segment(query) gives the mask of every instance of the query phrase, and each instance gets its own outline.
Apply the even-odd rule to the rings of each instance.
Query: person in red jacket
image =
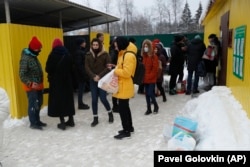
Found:
[[[147,110],[144,115],[148,115],[152,113],[151,106],[151,102],[152,102],[154,106],[154,110],[153,111],[154,113],[158,113],[159,107],[156,100],[155,95],[155,85],[157,81],[158,65],[159,67],[158,56],[153,53],[153,49],[151,41],[147,39],[146,38],[143,42],[142,49],[141,51],[143,56],[143,63],[145,67],[145,74],[143,84],[144,82],[145,90],[145,94],[147,106]]]

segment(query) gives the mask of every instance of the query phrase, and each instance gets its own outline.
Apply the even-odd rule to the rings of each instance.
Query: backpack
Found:
[[[123,55],[123,61],[124,59],[125,54],[129,52],[130,53],[134,54],[136,58],[136,67],[134,76],[131,76],[134,84],[139,85],[141,85],[143,82],[145,72],[145,68],[143,63],[137,59],[137,57],[135,53],[131,51],[125,51]]]

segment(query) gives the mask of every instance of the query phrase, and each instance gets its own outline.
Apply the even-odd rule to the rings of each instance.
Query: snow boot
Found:
[[[67,122],[65,122],[66,127],[67,126],[74,127],[75,125],[73,116],[69,116],[69,118]]]
[[[109,119],[109,123],[113,123],[114,119],[113,117],[113,113],[111,112],[108,113]]]
[[[95,127],[99,122],[98,123],[98,118],[99,117],[95,116],[92,123],[91,122],[91,127]]]

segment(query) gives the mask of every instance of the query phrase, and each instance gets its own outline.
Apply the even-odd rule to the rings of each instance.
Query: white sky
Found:
[[[137,12],[142,13],[143,13],[143,10],[149,8],[150,8],[154,5],[155,1],[156,0],[134,0],[134,5],[139,11]],[[203,11],[206,8],[208,0],[187,0],[188,4],[189,4],[192,16],[196,13],[196,11],[198,8],[200,2],[202,3]],[[102,11],[103,9],[101,8],[102,0],[89,0],[91,7],[92,7],[98,10]],[[86,1],[84,0],[70,0],[70,1],[82,4],[86,4]],[[183,1],[183,8],[184,6],[186,1]],[[113,0],[114,3],[117,0]],[[115,13],[110,13],[113,14]]]
[[[200,81],[199,88],[202,93],[196,98],[183,94],[171,96],[167,94],[167,103],[162,102],[162,97],[157,97],[159,108],[159,113],[145,116],[146,107],[145,96],[137,94],[130,100],[130,104],[135,131],[132,135],[131,139],[117,140],[113,138],[121,128],[120,116],[114,112],[114,124],[108,124],[108,115],[103,106],[99,102],[99,123],[95,128],[89,126],[93,119],[91,110],[76,110],[75,120],[76,126],[73,128],[68,128],[64,131],[57,128],[58,118],[52,118],[47,116],[47,106],[41,110],[41,120],[49,125],[42,131],[30,129],[27,117],[20,120],[10,119],[8,115],[8,99],[3,89],[0,89],[0,121],[5,123],[0,124],[0,161],[4,167],[47,167],[51,166],[56,167],[118,167],[125,167],[129,166],[138,167],[153,167],[153,150],[167,150],[167,143],[171,136],[174,119],[178,116],[182,116],[190,118],[198,122],[198,126],[196,134],[196,146],[195,150],[250,150],[250,121],[246,113],[227,87],[222,86],[214,87],[210,92],[204,92],[201,88],[205,85]],[[83,98],[85,103],[91,104],[90,93],[86,93]],[[111,104],[111,95],[107,96]],[[169,80],[168,76],[164,79]],[[77,99],[75,95],[76,103]]]

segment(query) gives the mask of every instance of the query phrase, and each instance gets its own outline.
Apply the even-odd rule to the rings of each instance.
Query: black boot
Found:
[[[64,117],[60,117],[60,122],[62,122],[58,124],[57,127],[62,130],[65,130],[66,128]]]
[[[109,123],[113,123],[114,119],[113,117],[113,113],[111,112],[108,113],[109,119]]]
[[[147,112],[146,110],[145,115],[148,115],[152,113],[150,104],[148,107],[147,105]]]
[[[87,104],[81,103],[79,104],[78,105],[78,109],[82,110],[86,110],[90,108]]]
[[[95,127],[98,123],[98,118],[99,117],[95,116],[92,123],[91,122],[91,127]]]
[[[65,122],[66,127],[67,126],[74,127],[75,125],[73,116],[69,116],[69,118],[67,122]]]
[[[163,102],[166,102],[167,100],[165,92],[162,94],[163,98]]]
[[[154,103],[154,111],[153,111],[156,115],[158,113],[159,107],[156,101]]]

